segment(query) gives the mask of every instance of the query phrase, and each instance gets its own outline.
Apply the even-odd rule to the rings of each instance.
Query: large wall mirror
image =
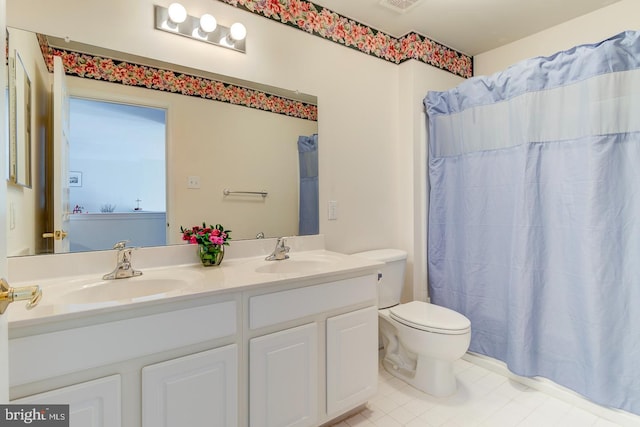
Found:
[[[32,110],[31,93],[31,80],[19,52],[15,49],[9,57],[9,163],[9,181],[14,184],[31,187],[31,114]]]
[[[317,160],[317,97],[183,67],[179,64],[162,63],[101,48],[9,28],[10,42],[29,52],[24,63],[25,74],[36,80],[33,110],[37,110],[33,153],[24,154],[34,162],[30,173],[35,184],[30,192],[8,192],[9,215],[15,223],[9,233],[8,251],[11,256],[51,253],[53,246],[42,239],[42,234],[52,232],[53,167],[62,160],[51,156],[55,125],[50,109],[52,73],[50,54],[65,52],[66,85],[69,98],[132,106],[134,111],[160,111],[165,120],[165,144],[158,145],[160,151],[152,154],[147,136],[136,126],[115,126],[92,134],[86,127],[88,107],[76,118],[85,124],[81,136],[74,138],[74,112],[71,117],[69,145],[72,170],[66,171],[70,204],[66,213],[70,220],[67,239],[82,239],[82,245],[69,245],[82,250],[101,250],[122,237],[129,239],[134,246],[181,243],[180,226],[188,227],[202,223],[221,224],[232,231],[233,240],[318,233],[317,168],[309,163]],[[133,168],[142,169],[129,159],[141,150],[146,152],[148,162],[163,158],[166,174],[133,174]],[[114,156],[116,163],[108,167],[96,150],[91,149],[89,143],[118,146],[121,154]],[[157,196],[149,193],[149,181],[164,180],[166,209],[150,204]],[[126,222],[128,227],[154,237],[152,244],[142,238],[114,233],[109,227],[119,221]],[[102,246],[92,247],[92,238],[83,233],[105,231]],[[97,179],[112,190],[107,194],[89,194],[90,189],[98,188]],[[136,82],[105,78],[127,74],[136,77]],[[146,214],[156,225],[148,229],[140,222]],[[126,144],[120,144],[123,133],[136,135]],[[85,163],[79,163],[73,149],[82,150]],[[102,111],[90,120],[99,120],[111,112]],[[144,120],[157,122],[156,116],[146,116]],[[113,207],[112,211],[100,211],[103,206]],[[205,86],[218,95],[203,92]],[[163,75],[163,84],[153,80]]]

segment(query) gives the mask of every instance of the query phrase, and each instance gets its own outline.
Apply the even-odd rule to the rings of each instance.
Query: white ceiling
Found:
[[[414,4],[402,13],[381,5],[381,0],[312,0],[312,2],[366,25],[396,37],[402,36],[409,32],[414,31],[459,51],[471,55],[475,55],[503,45],[614,3],[621,0],[423,0],[413,1],[395,0],[396,3],[405,3]]]

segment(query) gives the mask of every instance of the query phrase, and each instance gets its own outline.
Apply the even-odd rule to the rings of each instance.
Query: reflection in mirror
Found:
[[[255,238],[260,232],[269,237],[305,234],[301,229],[299,213],[303,211],[299,201],[307,198],[301,194],[300,163],[298,138],[318,135],[317,100],[312,96],[186,68],[177,64],[169,64],[48,37],[9,28],[13,39],[29,37],[32,61],[26,64],[27,71],[36,75],[36,80],[50,81],[52,54],[63,58],[69,95],[73,97],[148,107],[166,111],[166,216],[164,236],[168,244],[181,244],[180,226],[189,227],[203,222],[223,224],[225,228],[233,230],[234,240]],[[46,155],[50,133],[48,126],[37,126],[35,139],[42,142],[35,147],[34,159],[45,159],[34,163],[34,182],[42,182],[43,190],[30,195],[18,195],[14,206],[22,208],[25,197],[31,197],[35,212],[16,212],[16,230],[25,229],[30,217],[35,242],[21,241],[9,237],[8,250],[13,255],[43,253],[38,231],[50,228],[46,223],[50,213],[47,207],[39,213],[40,200],[50,200],[52,160]],[[269,192],[266,198],[247,195],[223,195],[224,189]],[[37,85],[36,107],[39,111],[48,104],[40,95],[43,90],[47,96],[48,85]],[[123,167],[113,171],[114,176],[129,176],[131,169]],[[82,172],[82,186],[88,185],[87,170],[74,167],[73,172]],[[135,196],[143,209],[156,209],[146,205],[145,196]],[[70,214],[75,205],[82,207],[85,202],[79,199],[70,204]],[[122,204],[131,214],[138,206]],[[104,198],[100,205],[119,204]],[[315,219],[317,223],[317,207],[305,211],[315,210]]]
[[[14,55],[9,58],[9,97],[10,101],[9,108],[9,179],[11,183],[28,187],[31,185],[31,82],[19,52],[15,50]]]
[[[165,163],[166,111],[163,109],[70,97],[69,178],[69,196],[71,211],[68,234],[71,252],[112,249],[115,241],[127,241],[131,247],[166,245],[166,194]]]

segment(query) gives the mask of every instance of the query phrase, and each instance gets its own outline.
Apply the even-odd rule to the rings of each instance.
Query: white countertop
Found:
[[[301,286],[346,278],[376,272],[382,264],[368,259],[319,249],[314,250],[290,251],[290,259],[279,261],[265,261],[265,255],[225,258],[221,265],[216,267],[204,267],[198,263],[194,263],[144,268],[134,263],[134,267],[143,271],[143,275],[133,278],[102,281],[102,275],[107,272],[62,276],[37,281],[43,292],[43,297],[38,306],[30,310],[18,306],[21,302],[14,303],[9,309],[9,329],[37,326],[56,321],[78,319],[159,304],[212,296],[265,287],[295,283]],[[107,295],[93,293],[96,286],[106,289]],[[146,287],[143,292],[137,293],[136,285]],[[20,286],[22,283],[12,283],[12,286]]]

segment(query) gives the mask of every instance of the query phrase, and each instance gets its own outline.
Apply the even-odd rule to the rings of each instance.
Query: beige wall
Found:
[[[9,0],[7,5],[9,25],[89,43],[221,74],[316,95],[319,101],[320,211],[320,232],[324,234],[328,249],[346,253],[378,248],[395,247],[407,250],[413,258],[414,246],[424,247],[424,231],[419,225],[425,222],[424,209],[426,194],[415,194],[423,190],[426,173],[423,165],[416,166],[416,145],[422,149],[426,143],[419,130],[424,124],[420,103],[428,88],[446,88],[462,80],[447,72],[419,63],[395,65],[216,1],[206,0],[182,0],[190,14],[213,13],[223,26],[242,20],[248,30],[246,55],[158,31],[153,29],[153,3],[166,6],[169,2],[114,0],[107,2],[24,0]],[[328,221],[327,205],[330,200],[338,201],[338,220]],[[421,254],[412,261],[420,266],[419,271],[425,271],[425,257]],[[402,68],[410,67],[415,76],[407,82]],[[420,287],[425,288],[425,278],[416,278]]]
[[[500,71],[521,60],[538,56],[547,56],[580,44],[596,43],[626,30],[640,30],[640,23],[637,19],[640,15],[640,0],[623,0],[607,7],[551,28],[531,36],[490,51],[481,54],[474,57],[474,72],[475,76],[491,74]]]

